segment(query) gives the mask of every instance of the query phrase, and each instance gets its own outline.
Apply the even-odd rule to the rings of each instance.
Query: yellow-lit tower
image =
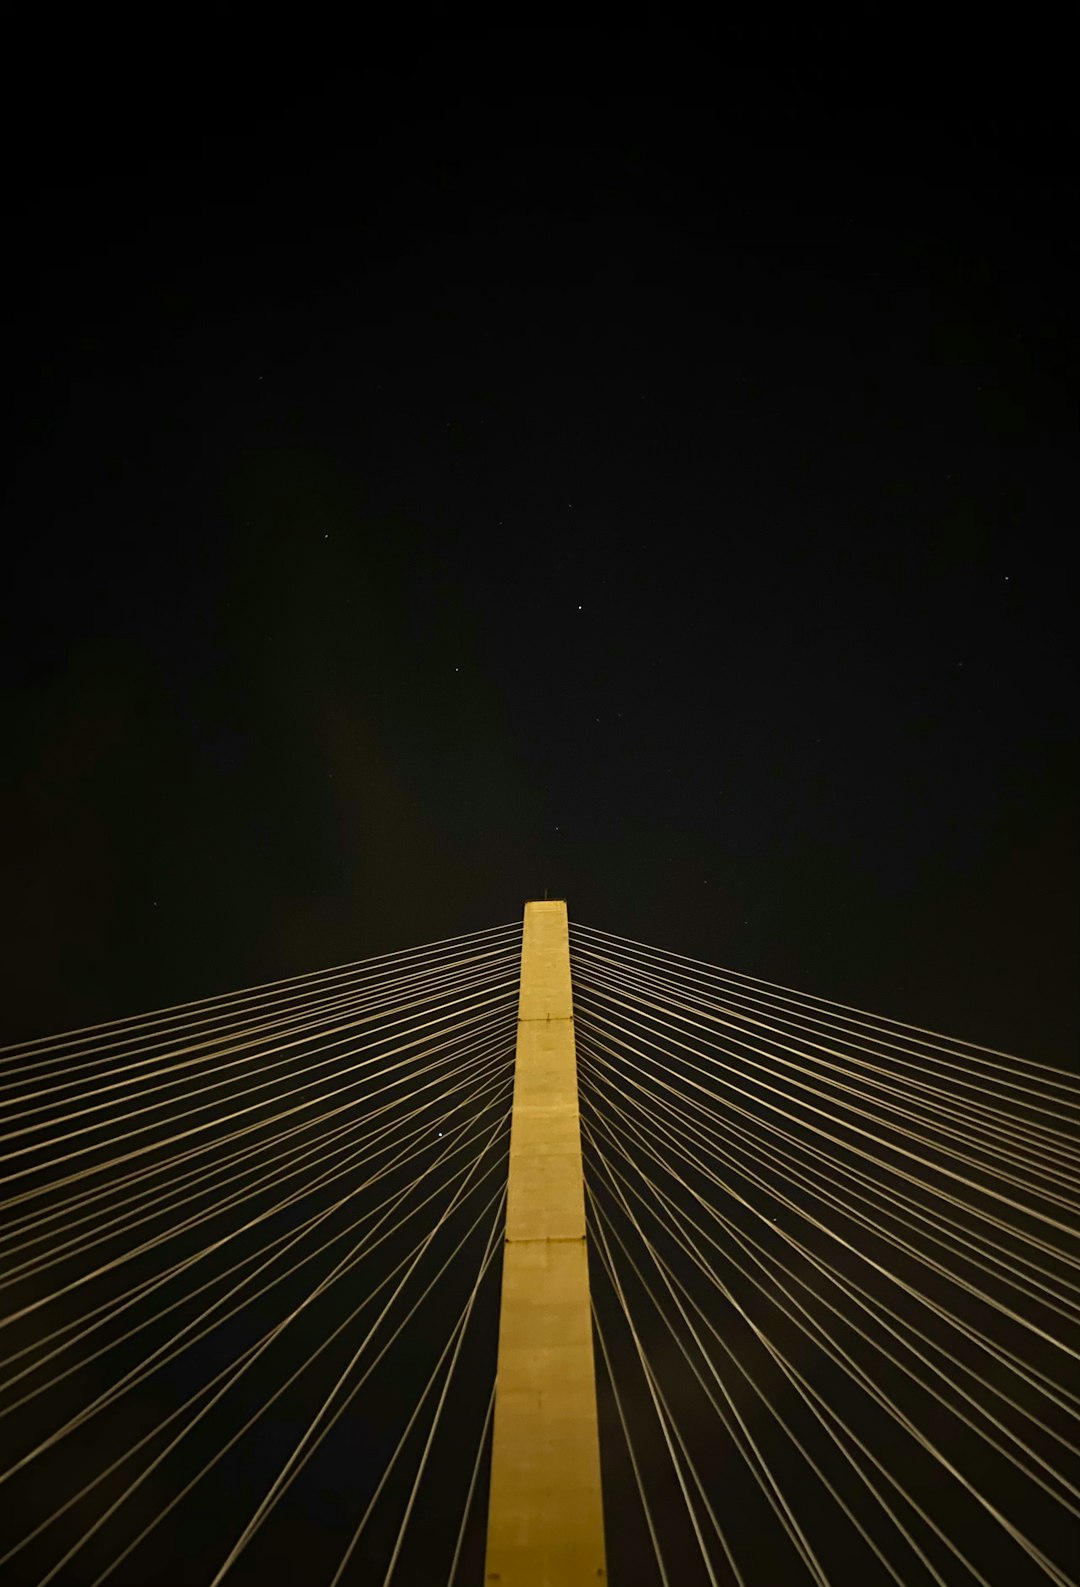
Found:
[[[606,1576],[595,1376],[592,1342],[578,1094],[566,904],[562,899],[526,902],[524,916],[485,1580],[506,1587],[593,1587]]]

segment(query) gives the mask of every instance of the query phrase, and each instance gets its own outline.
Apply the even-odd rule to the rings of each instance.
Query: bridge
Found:
[[[0,1061],[0,1584],[343,1584],[668,1587],[957,1587],[1077,1581],[1080,1545],[1080,1085],[1067,1073],[575,923],[559,904],[535,904],[522,921],[4,1049]]]

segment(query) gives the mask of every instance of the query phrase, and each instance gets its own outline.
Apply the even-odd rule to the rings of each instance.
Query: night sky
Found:
[[[1076,874],[1072,539],[1075,531],[1074,178],[1064,175],[1065,117],[1053,84],[1012,39],[885,38],[864,24],[711,35],[457,29],[443,12],[348,52],[332,38],[65,38],[62,58],[38,38],[18,69],[36,111],[8,110],[5,367],[16,411],[4,484],[4,1040],[18,1040],[509,921],[530,896],[566,896],[572,919],[1039,1060],[1071,1064],[1075,1043]]]

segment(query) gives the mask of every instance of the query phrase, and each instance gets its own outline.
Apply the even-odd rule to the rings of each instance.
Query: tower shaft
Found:
[[[606,1579],[595,1374],[593,1356],[576,1062],[565,900],[527,902],[524,918],[485,1580],[505,1587],[594,1587]]]

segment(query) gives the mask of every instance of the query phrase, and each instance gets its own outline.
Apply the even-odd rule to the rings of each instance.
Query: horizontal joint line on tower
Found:
[[[580,1243],[586,1241],[586,1233],[578,1236],[530,1237],[504,1236],[504,1244],[533,1243],[541,1244],[560,1243]]]

